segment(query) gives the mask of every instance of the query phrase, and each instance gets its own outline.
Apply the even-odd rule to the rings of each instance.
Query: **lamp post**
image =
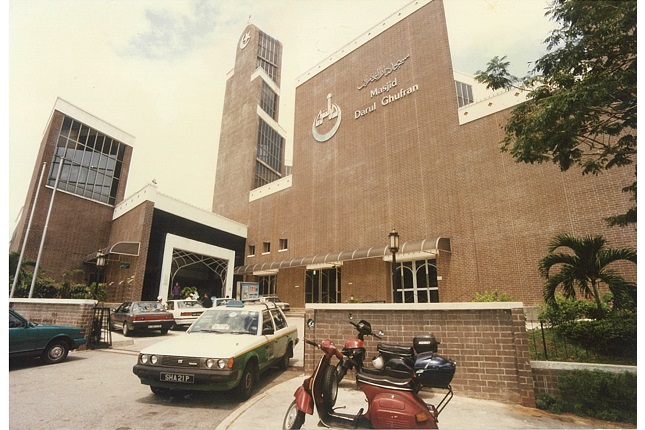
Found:
[[[102,253],[100,249],[97,253],[96,261],[97,271],[97,277],[96,281],[97,287],[99,283],[100,285],[100,271],[106,264],[106,255]]]
[[[396,271],[396,254],[399,249],[399,234],[394,228],[389,234],[389,249],[392,254],[392,280],[393,298],[393,302],[395,302],[395,296],[397,289],[398,284],[397,280]]]

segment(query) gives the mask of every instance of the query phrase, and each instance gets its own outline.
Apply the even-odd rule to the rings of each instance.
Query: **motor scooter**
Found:
[[[418,359],[423,359],[427,360],[431,355],[426,353],[436,354],[438,349],[439,342],[432,333],[427,335],[418,335],[413,338],[413,345],[409,346],[394,344],[381,343],[377,344],[377,350],[379,354],[372,362],[373,368],[382,373],[397,377],[408,377],[414,373]]]
[[[307,414],[313,415],[315,407],[323,427],[386,429],[396,428],[417,429],[437,429],[438,412],[433,405],[426,404],[418,395],[418,387],[413,378],[399,379],[377,374],[357,373],[356,378],[357,386],[366,395],[368,406],[366,413],[362,407],[356,415],[340,413],[328,406],[324,397],[336,396],[338,387],[335,366],[331,364],[332,358],[345,359],[332,340],[326,339],[320,343],[304,338],[305,343],[317,347],[324,353],[313,372],[294,393],[295,400],[289,406],[283,422],[283,429],[300,429],[304,423]]]
[[[352,322],[353,315],[349,314],[349,323],[353,325],[359,334],[355,337],[347,340],[342,350],[343,358],[336,367],[337,379],[339,383],[349,370],[355,367],[357,372],[388,375],[398,378],[418,377],[421,385],[433,388],[448,388],[455,370],[455,362],[437,354],[439,342],[433,334],[423,335],[418,335],[413,338],[413,346],[407,346],[396,344],[378,343],[377,348],[379,355],[372,362],[373,368],[364,368],[363,364],[366,354],[366,350],[364,346],[364,337],[370,335],[380,340],[384,334],[381,330],[376,334],[372,332],[371,324],[367,320],[362,320],[357,323]],[[428,368],[432,368],[432,372],[426,375]]]
[[[380,331],[376,334],[372,332],[371,324],[368,321],[362,320],[357,323],[352,322],[353,315],[349,313],[349,323],[352,324],[358,333],[355,338],[351,338],[346,341],[342,350],[343,358],[336,366],[336,372],[338,383],[342,380],[348,371],[355,367],[357,372],[363,372],[363,363],[365,358],[366,352],[364,345],[364,340],[365,336],[372,336],[381,340],[384,332]]]

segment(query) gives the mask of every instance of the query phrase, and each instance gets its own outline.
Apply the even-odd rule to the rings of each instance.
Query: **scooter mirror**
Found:
[[[313,319],[308,319],[307,323],[307,327],[311,329],[313,329],[315,327],[315,323]]]
[[[381,330],[379,330],[377,334],[379,336],[383,336],[386,334]]]
[[[351,320],[353,319],[353,314],[349,313],[348,315],[348,319]]]

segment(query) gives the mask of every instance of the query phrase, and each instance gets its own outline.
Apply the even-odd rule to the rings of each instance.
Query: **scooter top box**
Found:
[[[433,334],[429,334],[427,335],[418,335],[413,338],[413,347],[417,354],[425,352],[437,352],[439,343]]]
[[[453,360],[445,358],[435,353],[430,352],[426,352],[417,355],[415,361],[415,379],[425,387],[438,388],[447,388],[452,380],[456,370],[456,364]]]

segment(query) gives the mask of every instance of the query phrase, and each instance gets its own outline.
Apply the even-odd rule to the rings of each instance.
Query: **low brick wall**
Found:
[[[97,302],[93,300],[61,299],[9,299],[9,307],[13,309],[32,322],[36,323],[49,324],[68,325],[82,327],[86,328],[86,337],[88,341],[92,331],[93,314],[93,310]],[[80,349],[87,349],[87,343],[79,348]]]
[[[532,361],[531,364],[536,398],[543,394],[549,394],[558,398],[558,393],[557,388],[559,375],[565,372],[575,370],[583,370],[592,371],[597,370],[605,372],[616,373],[630,372],[636,374],[638,370],[636,366],[617,365],[582,363],[557,362],[543,361]]]
[[[370,322],[374,331],[382,330],[386,333],[382,340],[369,337],[364,341],[367,350],[366,365],[370,367],[372,358],[377,355],[377,343],[381,342],[411,345],[414,335],[433,333],[440,342],[438,353],[457,362],[457,370],[451,385],[456,394],[471,397],[535,407],[535,397],[523,306],[518,302],[500,303],[377,304],[306,304],[306,319],[315,319],[315,329],[305,328],[305,333],[301,337],[319,341],[329,338],[341,347],[347,339],[355,337],[356,331],[348,322],[348,314],[353,314],[355,323],[363,319]],[[305,371],[310,373],[320,357],[320,351],[309,345],[305,345]]]

